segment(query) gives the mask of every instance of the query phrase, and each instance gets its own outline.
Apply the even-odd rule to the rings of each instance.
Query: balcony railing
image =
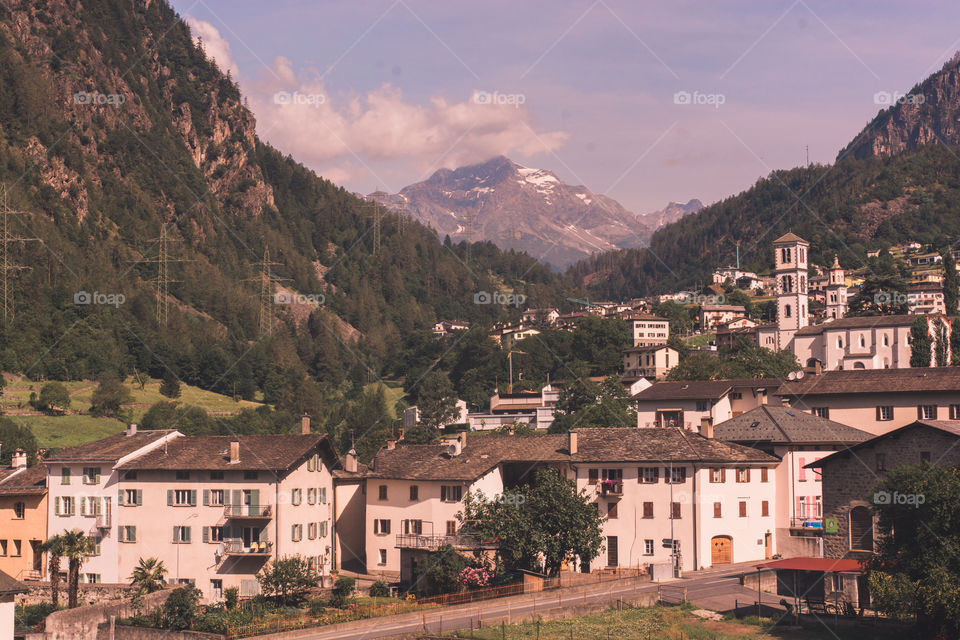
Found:
[[[623,485],[622,481],[604,481],[599,484],[599,489],[602,496],[612,496],[621,497],[623,494]]]
[[[268,519],[272,518],[272,505],[225,505],[224,510],[224,516],[231,519]]]
[[[444,545],[457,545],[459,541],[459,537],[455,535],[440,536],[412,534],[398,534],[396,537],[396,547],[401,548],[426,549],[435,549]]]
[[[791,528],[800,529],[823,530],[823,517],[792,517],[790,525]]]
[[[253,541],[245,543],[243,539],[235,538],[231,538],[222,541],[219,552],[221,556],[249,556],[253,557],[264,556],[269,556],[272,551],[272,542],[268,541]]]

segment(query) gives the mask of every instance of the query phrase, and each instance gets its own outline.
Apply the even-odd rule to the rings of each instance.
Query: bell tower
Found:
[[[843,318],[847,310],[847,289],[845,281],[845,272],[838,262],[838,258],[835,253],[833,265],[827,270],[828,280],[825,290],[826,310],[826,317],[827,321]]]
[[[793,233],[788,233],[774,241],[777,306],[777,348],[780,350],[788,348],[796,331],[808,325],[808,291],[807,284],[809,243]]]

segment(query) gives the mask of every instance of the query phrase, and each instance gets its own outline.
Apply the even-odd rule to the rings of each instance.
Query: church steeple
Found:
[[[835,254],[833,264],[828,270],[828,283],[825,289],[826,309],[826,319],[831,320],[843,318],[847,310],[847,289],[845,281],[845,273],[839,262],[837,254]]]
[[[788,233],[774,241],[777,306],[777,349],[787,349],[796,331],[808,325],[808,292],[807,283],[809,243],[793,233]]]

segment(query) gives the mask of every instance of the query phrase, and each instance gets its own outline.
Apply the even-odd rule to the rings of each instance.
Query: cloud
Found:
[[[218,29],[209,22],[187,15],[185,19],[190,28],[195,42],[202,46],[207,56],[214,61],[224,74],[229,72],[236,81],[240,72],[233,58],[229,42],[222,37]]]
[[[271,68],[255,83],[245,83],[250,104],[257,118],[258,135],[314,169],[328,168],[325,174],[354,175],[359,165],[375,162],[406,161],[420,172],[485,160],[495,155],[516,153],[526,156],[548,153],[562,146],[570,136],[561,131],[540,132],[525,104],[526,98],[517,94],[496,94],[479,90],[457,102],[436,95],[423,104],[408,102],[400,89],[388,83],[363,95],[330,96],[318,74],[307,78],[296,74],[289,59],[278,57]]]

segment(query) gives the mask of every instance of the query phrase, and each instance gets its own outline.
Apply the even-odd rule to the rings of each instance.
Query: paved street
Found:
[[[478,626],[478,621],[485,625],[506,621],[526,619],[541,612],[545,613],[580,605],[614,602],[619,598],[629,599],[635,596],[655,593],[658,587],[656,583],[642,582],[629,579],[568,588],[537,594],[528,594],[484,601],[472,604],[346,623],[335,627],[308,629],[284,635],[285,640],[366,640],[402,634],[428,631],[434,633]],[[736,600],[752,603],[756,600],[756,592],[739,586],[740,572],[752,570],[752,565],[737,565],[725,569],[713,570],[665,584],[666,589],[675,594],[685,587],[688,599],[698,606],[722,611],[731,610]],[[267,640],[274,636],[267,635],[260,638]]]

